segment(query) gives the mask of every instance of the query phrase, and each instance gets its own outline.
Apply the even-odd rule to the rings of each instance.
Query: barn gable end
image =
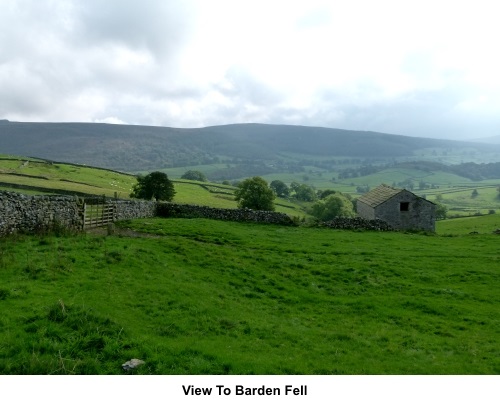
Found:
[[[384,184],[359,197],[357,204],[357,212],[360,217],[368,219],[380,219],[386,222],[394,228],[399,229],[420,229],[430,231],[435,231],[435,204],[404,189],[398,189]]]

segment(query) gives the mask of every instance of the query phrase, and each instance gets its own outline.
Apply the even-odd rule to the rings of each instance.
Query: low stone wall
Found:
[[[124,200],[119,200],[114,202],[115,204],[115,211],[114,220],[124,220],[138,218],[147,218],[156,216],[156,211],[157,203],[154,201],[125,200]]]
[[[357,217],[359,218],[336,218],[330,221],[324,222],[320,225],[327,227],[335,229],[354,230],[364,230],[387,231],[393,231],[394,229],[390,225],[383,221],[377,219],[371,220]]]
[[[164,217],[189,218],[204,218],[222,220],[244,222],[254,222],[284,225],[294,225],[293,220],[287,215],[283,213],[268,211],[262,211],[247,209],[229,209],[215,208],[203,206],[171,203],[158,203],[157,210],[157,216]]]
[[[13,192],[0,191],[0,237],[18,232],[35,233],[56,228],[63,228],[76,231],[83,229],[83,198],[66,196],[30,196]],[[221,209],[202,206],[138,200],[120,200],[106,199],[106,203],[111,203],[115,206],[114,215],[114,220],[123,220],[158,216],[167,217],[194,218],[206,218],[231,221],[238,221],[255,222],[284,225],[295,225],[288,215],[282,213],[266,211],[258,211],[247,209]],[[104,202],[100,197],[95,197],[96,202]]]
[[[0,192],[0,236],[5,236],[13,233],[20,232],[32,233],[52,229],[57,226],[69,229],[77,230],[82,228],[82,219],[81,210],[78,199],[74,197],[62,196],[30,196],[17,193],[16,192]]]
[[[35,233],[60,228],[77,231],[83,229],[83,198],[58,195],[42,196],[38,195],[32,196],[12,192],[0,191],[0,237],[18,232],[29,233]],[[156,216],[156,201],[139,201],[106,199],[106,203],[111,203],[115,205],[114,220],[121,220],[152,217]],[[95,199],[101,201],[99,197]]]

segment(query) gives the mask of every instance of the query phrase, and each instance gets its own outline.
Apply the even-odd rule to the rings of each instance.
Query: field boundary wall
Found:
[[[46,231],[57,228],[61,228],[76,231],[82,230],[84,225],[85,198],[76,196],[54,195],[45,196],[41,195],[26,195],[14,192],[0,191],[0,237],[16,233],[34,233]],[[108,205],[113,204],[113,221],[140,218],[154,217],[156,213],[156,202],[150,201],[117,200],[109,198],[103,200],[102,197],[96,197]]]
[[[0,191],[0,237],[20,232],[25,233],[36,233],[60,228],[76,231],[84,230],[86,198],[76,196],[54,195],[28,195],[7,191]],[[225,209],[185,204],[138,200],[118,200],[110,198],[95,197],[107,205],[112,205],[113,222],[123,220],[154,217],[199,218],[246,222],[254,222],[285,225],[294,225],[293,220],[287,215],[283,213],[267,211],[259,211],[247,209]]]
[[[293,221],[287,214],[271,211],[263,211],[247,209],[212,208],[212,207],[184,204],[160,202],[157,208],[157,216],[162,217],[189,218],[202,218],[242,222],[254,222],[284,225],[294,225]]]

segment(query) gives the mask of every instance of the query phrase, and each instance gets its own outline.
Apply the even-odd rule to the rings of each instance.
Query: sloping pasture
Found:
[[[500,374],[500,321],[498,317],[500,274],[496,265],[500,258],[499,235],[428,235],[392,232],[351,232],[320,228],[286,227],[192,219],[151,219],[122,222],[112,236],[95,234],[24,237],[0,241],[0,305],[4,308],[0,320],[0,374],[122,374],[121,364],[134,357],[147,362],[136,373],[147,374]]]

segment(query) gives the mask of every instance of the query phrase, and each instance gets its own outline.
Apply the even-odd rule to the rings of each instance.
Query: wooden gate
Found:
[[[83,206],[83,229],[87,229],[106,225],[114,222],[115,210],[115,204],[108,202],[103,198],[95,197],[97,198],[85,198]]]

